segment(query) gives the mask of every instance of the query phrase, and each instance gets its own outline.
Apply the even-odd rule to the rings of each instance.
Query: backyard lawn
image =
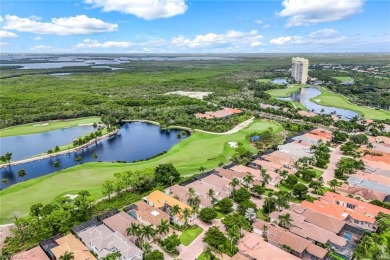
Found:
[[[180,240],[183,245],[187,246],[191,244],[194,239],[200,235],[203,231],[203,229],[199,226],[195,228],[191,228],[184,230],[180,236]]]
[[[318,96],[312,98],[311,101],[321,105],[327,106],[331,106],[339,108],[347,109],[355,111],[362,115],[365,118],[382,120],[390,118],[390,111],[382,110],[376,110],[376,109],[364,106],[360,106],[349,101],[347,97],[328,90],[323,87],[319,87],[319,89],[322,93]]]
[[[147,168],[153,168],[162,163],[172,163],[178,170],[181,174],[186,175],[199,173],[200,166],[210,169],[217,167],[220,162],[227,163],[229,159],[235,152],[235,148],[231,148],[228,142],[242,142],[245,148],[250,149],[255,153],[255,148],[249,145],[246,135],[255,131],[264,131],[271,127],[274,133],[278,133],[283,130],[282,126],[272,122],[256,120],[248,127],[234,134],[228,135],[216,135],[196,132],[188,138],[183,140],[174,146],[165,154],[154,159],[135,163],[128,163],[94,162],[82,164],[40,177],[25,181],[11,186],[0,192],[0,203],[1,207],[0,216],[0,223],[6,223],[12,221],[12,212],[17,212],[21,215],[25,215],[29,212],[30,206],[36,203],[41,203],[46,204],[52,202],[54,198],[61,194],[74,193],[83,190],[87,190],[97,199],[103,197],[102,190],[102,184],[109,179],[113,179],[114,172],[134,171]]]
[[[32,134],[50,131],[64,128],[77,126],[80,124],[88,124],[96,122],[96,123],[100,121],[100,117],[89,117],[85,118],[81,118],[68,120],[60,120],[43,122],[26,124],[13,127],[5,128],[0,130],[0,137],[14,136],[21,135]]]

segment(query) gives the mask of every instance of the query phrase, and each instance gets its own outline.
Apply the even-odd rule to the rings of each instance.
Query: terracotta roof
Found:
[[[284,231],[281,235],[279,240],[278,241],[278,245],[279,243],[282,247],[284,245],[288,246],[295,251],[299,253],[303,253],[310,243],[311,242],[301,237],[289,232]]]
[[[345,221],[340,220],[318,212],[312,210],[307,208],[301,213],[305,217],[305,221],[313,224],[335,233],[339,233],[344,226],[345,225]]]
[[[340,187],[336,187],[336,191],[339,192],[343,192],[347,194],[351,194],[352,195],[361,197],[368,200],[376,200],[383,201],[387,195],[384,193],[379,192],[366,188],[355,186],[344,184]]]
[[[309,117],[313,117],[317,115],[316,113],[304,111],[302,110],[297,112],[299,113],[298,114],[302,116]]]
[[[350,210],[342,206],[335,204],[330,204],[324,203],[320,201],[314,201],[313,203],[306,201],[302,201],[301,205],[308,208],[321,213],[326,214],[334,218],[341,220],[346,220],[348,216],[356,220],[367,222],[373,224],[375,223],[375,218],[364,215],[365,214],[358,213],[352,210]]]
[[[79,240],[75,237],[73,235],[69,234],[56,240],[56,241],[59,245],[58,246],[51,249],[49,250],[56,256],[57,260],[61,256],[66,252],[73,252],[74,254],[75,260],[87,260],[96,259],[89,251],[89,249]]]
[[[15,259],[32,260],[49,260],[48,256],[45,253],[40,246],[38,246],[29,250],[18,253],[11,257],[11,259]],[[6,259],[5,257],[4,259]]]
[[[231,257],[231,260],[251,260],[252,258],[252,257],[250,258],[246,256],[239,252],[240,253],[237,253]]]
[[[225,108],[214,112],[206,112],[205,114],[199,113],[195,114],[196,117],[199,118],[211,119],[212,118],[222,118],[236,114],[238,114],[242,113],[242,111],[237,109],[229,108]]]
[[[319,129],[315,129],[310,132],[311,133],[317,135],[326,139],[330,141],[331,140],[333,135],[331,131],[323,129],[317,128]]]
[[[378,212],[382,212],[386,214],[390,214],[390,210],[381,207],[365,202],[337,194],[332,192],[328,191],[321,198],[321,200],[330,202],[336,204],[336,201],[339,201],[352,204],[356,206],[353,210],[355,212],[363,214],[367,214],[371,215],[375,217],[380,213]]]
[[[327,250],[318,246],[314,244],[309,244],[307,248],[306,247],[307,252],[308,252],[313,255],[321,259],[325,257],[328,252]]]
[[[155,208],[142,201],[134,204],[137,208],[136,209],[136,214],[144,220],[155,226],[159,225],[161,222],[161,220],[167,220],[169,223],[170,218],[168,214],[161,210],[157,208]]]
[[[153,203],[155,207],[160,208],[164,206],[164,204],[167,204],[172,207],[176,205],[177,205],[183,210],[186,208],[191,209],[191,207],[184,203],[158,190],[156,191],[154,191],[147,196],[146,199],[152,203]]]
[[[239,179],[239,180],[244,178],[246,175],[246,173],[234,171],[234,170],[225,169],[221,168],[217,168],[216,170],[217,174],[224,178],[229,180],[230,181],[234,179],[235,178]]]
[[[279,248],[269,243],[265,242],[261,236],[257,234],[253,233],[249,233],[243,237],[238,245],[238,248],[241,254],[243,254],[257,260],[269,260],[273,259],[282,260],[298,260],[298,258]],[[231,259],[243,259],[241,258],[235,258],[235,256]]]
[[[262,171],[253,168],[242,165],[235,165],[230,169],[239,172],[248,173],[252,174],[253,177],[258,179],[260,176],[260,172]]]
[[[103,223],[113,231],[117,231],[122,234],[122,235],[127,237],[127,228],[130,227],[131,223],[136,223],[138,222],[127,213],[125,212],[119,212],[119,213],[108,218],[103,220]]]
[[[212,174],[208,176],[201,179],[201,183],[207,183],[207,184],[215,187],[215,190],[214,190],[217,194],[217,191],[228,193],[231,194],[229,193],[233,190],[232,189],[229,183],[230,183],[230,181],[214,174]]]

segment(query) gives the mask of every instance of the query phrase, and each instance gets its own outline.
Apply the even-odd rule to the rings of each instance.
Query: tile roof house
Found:
[[[254,179],[259,180],[261,180],[261,172],[260,170],[249,167],[242,165],[236,165],[229,169],[231,169],[231,170],[247,174],[248,173],[252,175]]]
[[[151,206],[160,209],[169,214],[172,207],[176,205],[180,206],[179,207],[182,211],[186,209],[192,210],[192,208],[186,204],[158,190],[156,190],[149,194],[148,196],[144,197],[144,201]],[[185,220],[181,214],[178,214],[174,216],[171,216],[171,220],[176,224],[179,225],[183,225],[185,222]],[[188,219],[189,221],[193,220],[196,216],[195,215],[191,215]]]
[[[243,183],[243,179],[247,174],[243,172],[238,172],[233,170],[221,168],[218,168],[215,170],[217,175],[223,178],[229,180],[227,181],[231,181],[235,178],[236,178],[241,182],[239,183]]]
[[[387,194],[380,192],[375,191],[367,188],[343,184],[342,186],[338,187],[336,187],[336,191],[340,193],[343,193],[355,196],[355,197],[359,197],[363,198],[367,200],[375,200],[384,201],[387,195]]]
[[[347,197],[328,191],[320,199],[312,202],[304,201],[299,205],[321,213],[346,222],[349,226],[363,230],[371,231],[375,231],[377,227],[375,223],[375,218],[379,212],[383,212],[389,215],[390,210],[385,209],[378,206],[354,199]]]
[[[169,222],[170,218],[168,214],[161,210],[157,208],[155,208],[142,201],[133,204],[134,206],[129,212],[128,210],[129,215],[134,217],[139,222],[145,225],[151,225],[156,226],[160,224],[162,220],[165,220]]]
[[[242,113],[242,111],[237,109],[229,108],[224,108],[222,109],[214,112],[210,112],[200,113],[195,114],[196,118],[202,118],[206,119],[217,118],[225,118],[238,114]]]
[[[112,232],[106,225],[101,225],[97,227],[92,227],[85,230],[77,234],[86,246],[101,258],[118,251],[121,255],[121,259],[126,260],[142,260],[143,255],[143,251],[136,246],[120,233],[118,231]]]
[[[72,252],[74,255],[74,259],[77,260],[86,260],[97,259],[94,255],[90,253],[88,248],[79,240],[77,238],[70,234],[67,235],[59,238],[54,241],[59,245],[50,249],[50,250],[57,259],[61,256],[65,254],[65,252]]]
[[[346,239],[340,236],[333,232],[313,224],[309,223],[305,221],[305,217],[299,214],[292,210],[283,209],[281,212],[277,211],[271,213],[270,216],[271,222],[278,222],[279,215],[290,214],[291,220],[292,218],[290,229],[289,227],[290,232],[312,241],[313,242],[318,242],[324,244],[328,242],[336,245],[341,247],[345,246],[347,242]]]
[[[129,236],[127,234],[127,230],[131,225],[131,223],[137,223],[137,221],[128,214],[127,213],[122,211],[117,214],[103,220],[103,223],[110,229],[114,232],[116,231],[128,238],[131,242],[135,243],[136,239],[135,237]]]
[[[327,250],[316,245],[308,240],[290,232],[284,229],[270,224],[261,220],[259,220],[253,223],[254,232],[260,235],[265,235],[270,243],[275,245],[279,247],[287,246],[291,249],[293,254],[301,258],[306,257],[318,259],[325,259],[328,252]]]
[[[253,233],[248,233],[241,239],[238,245],[239,252],[243,255],[249,257],[250,259],[263,260],[269,260],[273,259],[284,260],[298,260],[299,258],[263,240],[263,239],[260,235]],[[234,257],[231,259],[240,259],[240,258],[232,256]]]
[[[37,246],[29,250],[18,253],[12,256],[11,259],[16,260],[16,259],[31,260],[49,260],[49,258],[45,253],[40,246]],[[5,257],[4,259],[6,259]]]

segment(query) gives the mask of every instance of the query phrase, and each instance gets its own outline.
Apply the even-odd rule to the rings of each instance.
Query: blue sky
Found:
[[[189,1],[183,0],[99,0],[44,1],[35,0],[3,0],[1,4],[0,33],[1,52],[15,52],[26,53],[30,52],[113,53],[242,53],[295,52],[390,52],[390,1],[380,0],[308,0],[228,1],[216,0],[212,1],[198,0]]]

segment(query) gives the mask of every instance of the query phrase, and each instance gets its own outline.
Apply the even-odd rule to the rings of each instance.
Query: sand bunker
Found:
[[[237,148],[238,146],[237,142],[228,142],[228,143],[231,148]]]
[[[44,123],[40,124],[36,124],[32,126],[34,127],[41,126],[46,126],[50,124],[48,123]]]
[[[164,95],[176,95],[185,96],[198,99],[202,99],[210,94],[212,94],[212,92],[195,92],[179,91],[175,91],[173,92],[169,92]]]

